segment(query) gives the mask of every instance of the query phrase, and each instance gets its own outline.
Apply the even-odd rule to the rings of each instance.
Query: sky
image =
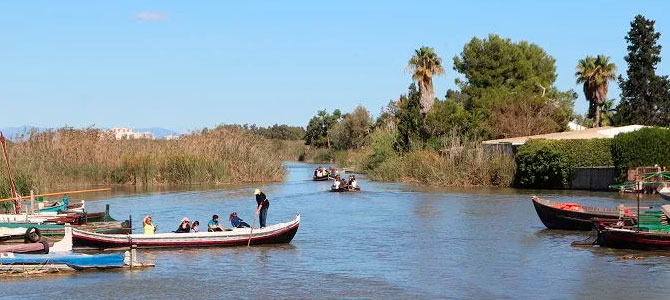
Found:
[[[454,79],[461,77],[453,69],[453,59],[473,37],[486,37],[490,32],[517,41],[524,40],[538,44],[556,59],[558,78],[555,84],[561,90],[573,89],[580,94],[574,109],[581,114],[588,107],[574,76],[576,62],[588,55],[606,54],[618,67],[618,72],[625,74],[626,34],[635,15],[640,14],[656,21],[656,30],[661,32],[662,58],[657,74],[670,75],[670,1],[222,1],[155,1],[1,1],[0,9],[0,128],[27,125],[42,127],[160,127],[182,132],[227,123],[270,125],[277,123],[304,126],[319,109],[350,111],[362,104],[375,116],[391,100],[406,92],[412,78],[406,64],[416,48],[430,45],[442,58],[447,74],[434,79],[436,95],[443,97],[447,89],[455,89]],[[619,99],[619,89],[613,83],[608,97]]]

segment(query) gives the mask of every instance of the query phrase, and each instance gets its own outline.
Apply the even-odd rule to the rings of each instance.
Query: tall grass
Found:
[[[424,150],[415,150],[402,155],[393,155],[391,151],[392,144],[388,143],[388,138],[373,138],[372,150],[366,155],[367,159],[358,159],[358,169],[364,170],[372,180],[384,181],[417,182],[424,184],[439,186],[510,186],[513,182],[515,170],[514,158],[509,154],[493,151],[488,151],[477,141],[465,139],[453,134],[444,138],[442,142],[443,147],[440,151]]]
[[[60,189],[64,187],[109,184],[163,185],[172,184],[216,184],[240,182],[280,181],[285,173],[282,163],[282,154],[277,152],[272,142],[242,129],[222,128],[207,130],[187,135],[178,140],[115,140],[111,134],[106,131],[91,128],[80,130],[65,128],[41,133],[33,133],[24,141],[7,144],[17,185],[25,195],[26,189],[35,189],[41,191]],[[9,189],[3,168],[0,178],[0,195],[8,197]]]

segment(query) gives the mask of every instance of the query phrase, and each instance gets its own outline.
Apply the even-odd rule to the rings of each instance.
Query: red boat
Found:
[[[289,222],[276,224],[268,227],[251,229],[249,228],[235,228],[230,230],[218,232],[178,233],[159,233],[151,235],[139,234],[105,234],[89,232],[76,229],[73,230],[73,241],[75,247],[84,247],[104,249],[115,248],[124,248],[135,245],[139,248],[169,248],[192,247],[214,247],[246,245],[249,243],[254,245],[265,244],[272,244],[289,243],[295,235],[298,229],[300,221],[300,215],[297,215],[295,219]]]

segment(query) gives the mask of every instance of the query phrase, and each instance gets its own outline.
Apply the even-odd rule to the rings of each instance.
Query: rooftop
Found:
[[[631,132],[646,127],[642,125],[627,125],[629,126],[614,127],[608,126],[596,128],[590,128],[582,130],[569,131],[545,134],[510,138],[491,140],[485,141],[481,143],[490,145],[497,144],[503,144],[520,145],[525,144],[528,140],[533,139],[565,140],[568,139],[583,139],[606,138],[611,138],[620,133]]]

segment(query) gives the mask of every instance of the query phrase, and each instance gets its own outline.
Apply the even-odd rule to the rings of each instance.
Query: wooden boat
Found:
[[[288,243],[292,240],[298,229],[300,221],[300,215],[297,215],[295,219],[289,222],[276,224],[271,226],[259,229],[255,228],[250,233],[250,228],[235,228],[229,231],[215,232],[183,233],[158,233],[153,235],[135,234],[103,234],[95,233],[74,229],[73,234],[74,247],[87,247],[103,249],[114,248],[123,248],[135,245],[139,248],[165,248],[230,246],[245,245],[249,242],[254,245]]]
[[[90,269],[101,269],[120,268],[124,267],[124,260],[125,256],[123,253],[103,254],[97,254],[93,255],[69,253],[61,254],[51,254],[35,255],[7,253],[0,254],[0,265],[32,265],[61,264],[77,270]]]
[[[313,176],[313,181],[327,181],[331,179],[332,178],[328,175],[324,176],[318,177],[317,176]]]
[[[335,189],[337,188],[331,187],[330,193],[331,192],[358,192],[362,190],[360,189],[362,188],[358,187],[353,188],[348,186],[346,187],[342,187]]]
[[[40,230],[35,227],[29,225],[32,224],[26,224],[23,226],[4,226],[0,225],[0,241],[14,240],[18,239],[27,241],[28,242],[37,242],[42,237]]]
[[[51,245],[47,241],[39,239],[38,242],[9,244],[0,244],[0,253],[16,253],[37,254],[58,253],[67,253],[71,252],[73,247],[72,240],[73,240],[72,229],[70,226],[65,226],[64,231],[64,237],[59,241]],[[29,230],[35,227],[32,227],[27,230]]]
[[[536,211],[540,219],[545,226],[550,229],[579,230],[590,230],[594,227],[592,219],[596,218],[605,219],[619,219],[619,213],[617,209],[612,209],[577,205],[577,206],[559,202],[543,199],[533,196],[532,201]],[[634,218],[634,214],[629,212],[628,216]]]

